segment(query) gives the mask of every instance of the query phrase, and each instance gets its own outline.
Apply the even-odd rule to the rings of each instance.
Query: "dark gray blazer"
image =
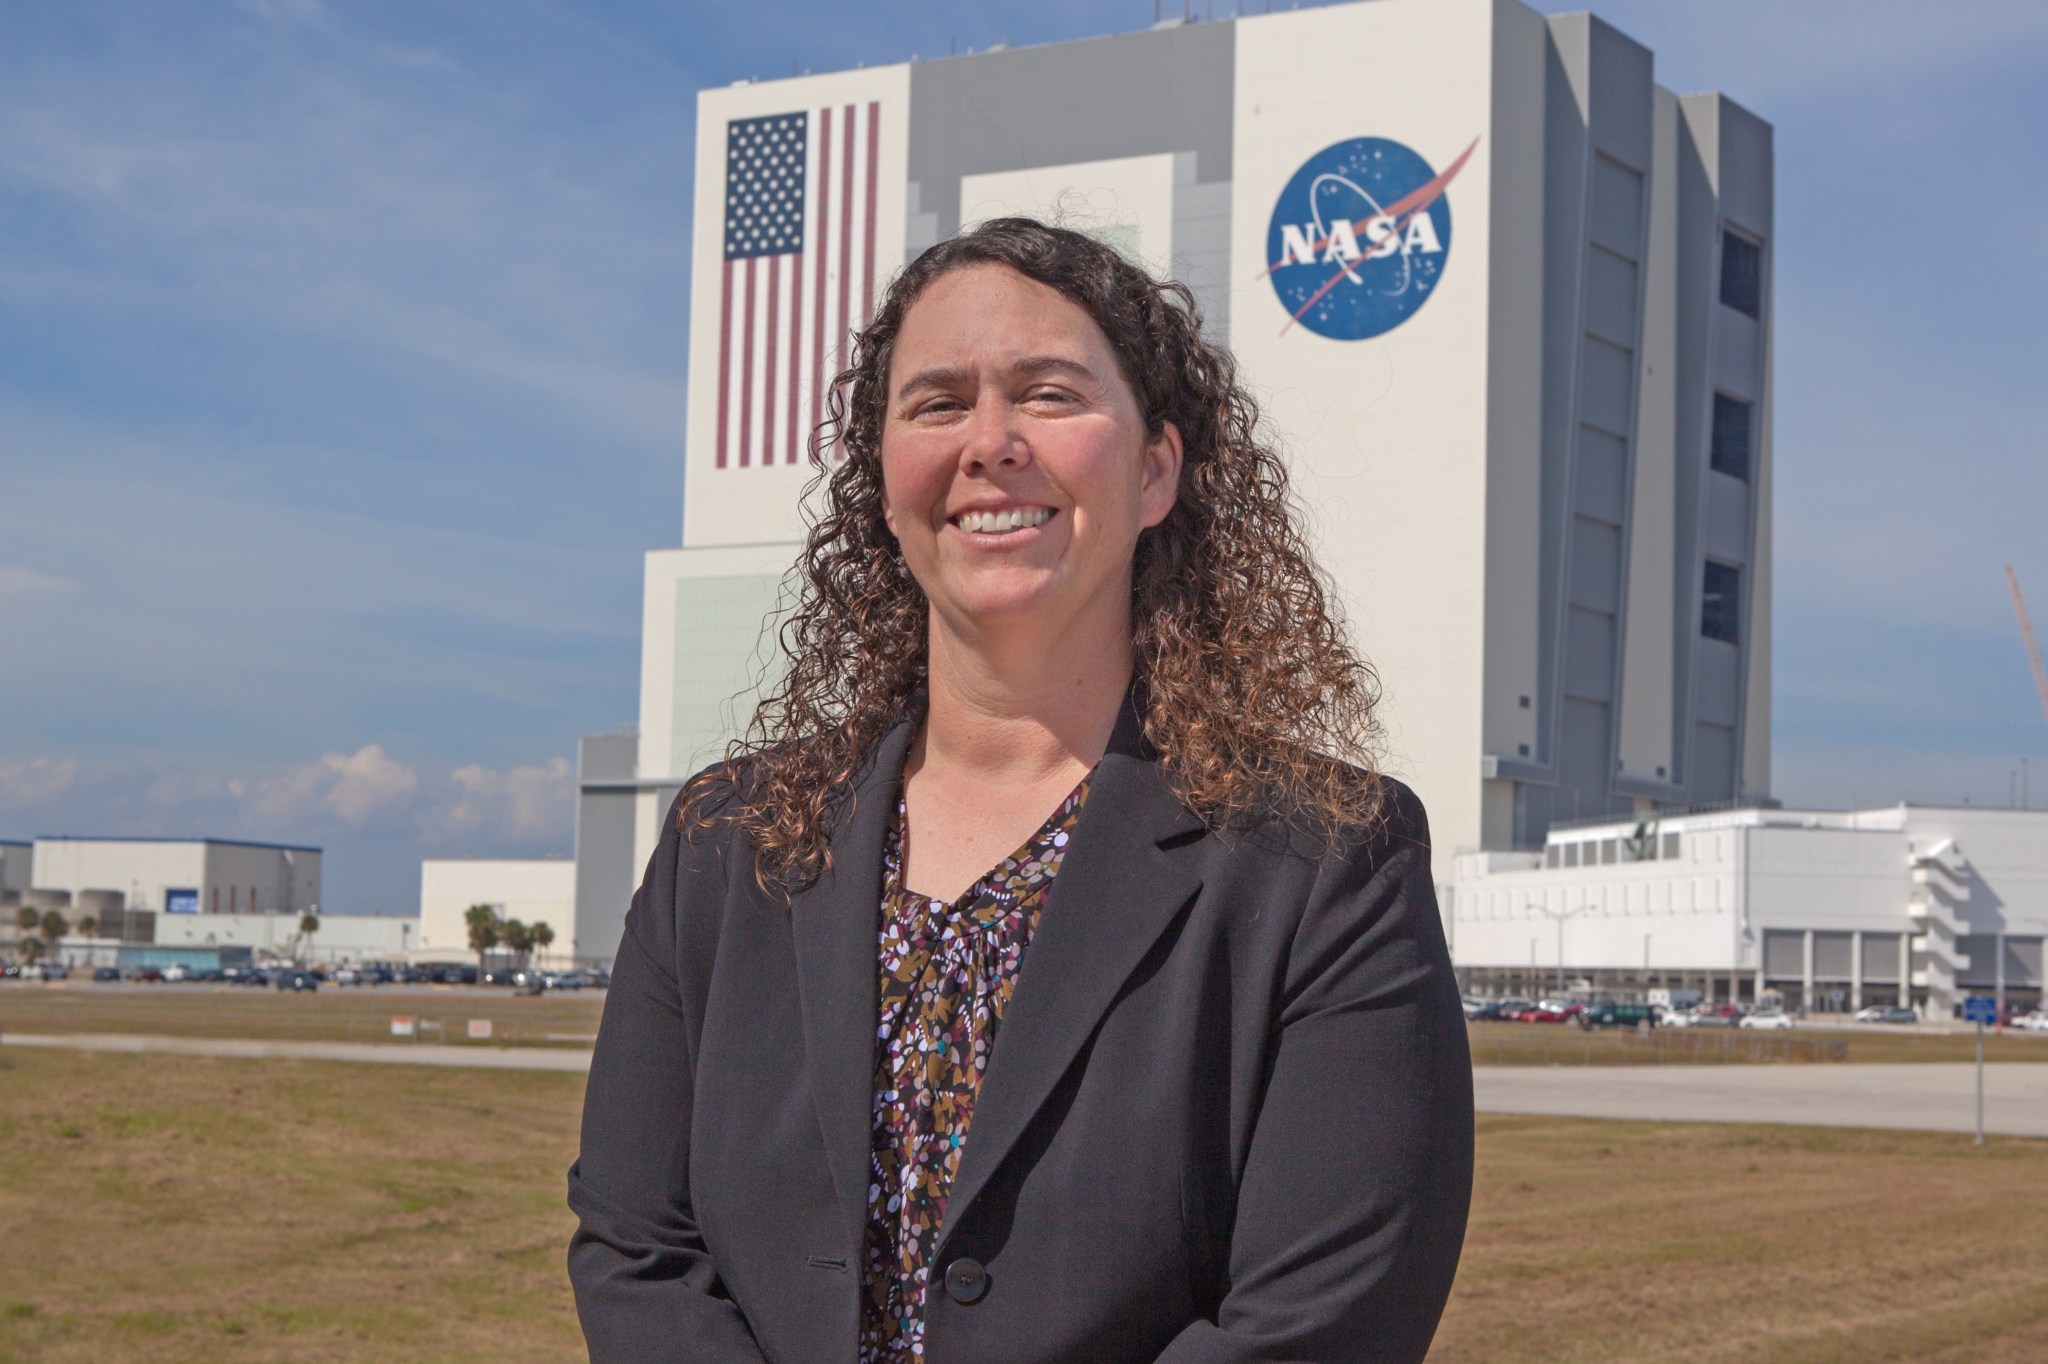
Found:
[[[1001,1025],[932,1259],[924,1355],[929,1364],[1204,1364],[1422,1359],[1451,1286],[1466,1223],[1473,1152],[1471,1079],[1465,1029],[1433,895],[1425,817],[1412,792],[1390,781],[1386,822],[1370,836],[1318,855],[1257,835],[1214,836],[1169,791],[1128,707],[1093,784]],[[580,1218],[568,1262],[593,1361],[854,1364],[875,1060],[878,919],[883,841],[914,725],[907,720],[878,745],[832,838],[833,870],[785,906],[756,889],[748,852],[729,822],[686,840],[671,817],[628,916],[593,1061],[569,1202]]]

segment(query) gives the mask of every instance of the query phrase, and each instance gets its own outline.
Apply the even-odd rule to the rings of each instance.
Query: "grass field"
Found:
[[[137,1033],[174,1036],[394,1043],[389,1019],[402,1013],[442,1025],[421,1039],[465,1044],[467,1020],[488,1017],[493,1023],[491,1045],[588,1046],[602,1011],[603,992],[528,997],[491,987],[438,987],[429,991],[325,988],[316,994],[292,995],[265,989],[186,985],[112,989],[85,982],[0,986],[0,1033]],[[1483,1065],[1595,1064],[1715,1064],[1814,1060],[1838,1043],[1847,1062],[1969,1061],[1974,1053],[1970,1034],[1873,1027],[1836,1030],[1807,1028],[1775,1033],[1710,1028],[1655,1032],[1646,1040],[1621,1030],[1586,1032],[1563,1026],[1485,1022],[1470,1027],[1474,1061]],[[2048,1035],[2012,1033],[1986,1038],[1987,1062],[2048,1062]]]
[[[282,1040],[404,1043],[391,1035],[391,1017],[404,1015],[441,1024],[439,1033],[430,1029],[420,1040],[465,1044],[467,1021],[486,1017],[493,1022],[491,1045],[587,1045],[597,1029],[604,996],[601,991],[526,996],[505,988],[456,986],[404,990],[324,988],[316,993],[292,994],[264,988],[182,984],[118,989],[74,981],[9,985],[0,989],[0,1033],[133,1033],[175,1036]]]
[[[525,1361],[580,1357],[563,1256],[571,1221],[562,1203],[563,1174],[573,1154],[580,1076],[0,1049],[0,1359],[31,1361]],[[1448,1361],[2029,1361],[2048,1358],[2048,1143],[1904,1133],[1482,1117],[1475,1209],[1464,1266],[1433,1359]]]

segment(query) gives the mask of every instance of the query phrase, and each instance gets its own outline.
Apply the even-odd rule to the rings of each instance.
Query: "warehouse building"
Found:
[[[321,893],[321,848],[215,839],[137,838],[64,835],[37,837],[32,848],[32,890],[59,895],[82,910],[90,902],[102,909],[165,915],[296,915],[317,911]]]
[[[471,954],[466,916],[470,906],[488,904],[501,920],[517,920],[529,926],[546,923],[555,936],[547,952],[549,959],[583,961],[591,956],[606,964],[614,954],[616,935],[597,952],[586,952],[577,940],[575,896],[576,864],[568,859],[493,859],[463,858],[423,860],[416,955],[439,960]]]
[[[1746,808],[1637,821],[1579,823],[1554,827],[1540,850],[1458,855],[1448,917],[1453,955],[1469,987],[1483,994],[1571,993],[1643,997],[1653,989],[1687,989],[1717,1001],[1752,1004],[1773,993],[1789,1008],[1810,1013],[1846,1013],[1873,1004],[1905,1004],[1936,1020],[1952,1017],[1964,994],[1994,995],[2019,1010],[2042,1004],[2044,936],[2048,936],[2048,812],[1902,806],[1849,812]]]
[[[808,435],[849,330],[864,323],[892,272],[930,243],[1001,214],[1039,215],[1089,231],[1194,290],[1213,334],[1237,355],[1289,460],[1317,549],[1383,682],[1393,764],[1428,804],[1447,897],[1455,851],[1538,849],[1561,820],[1643,819],[1680,806],[1769,802],[1773,172],[1772,129],[1724,96],[1664,90],[1650,51],[1588,14],[1548,18],[1514,0],[1373,0],[1035,47],[738,85],[699,96],[689,390],[681,544],[646,556],[639,725],[582,744],[576,900],[580,938],[612,943],[669,799],[747,717],[741,695],[764,666],[762,626],[798,546]]]

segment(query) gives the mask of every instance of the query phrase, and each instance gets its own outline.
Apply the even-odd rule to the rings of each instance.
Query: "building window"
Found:
[[[1680,836],[1675,833],[1668,833],[1663,836],[1663,858],[1668,859],[1677,859],[1680,855]]]
[[[1714,396],[1710,448],[1710,464],[1712,469],[1740,480],[1749,479],[1753,404],[1716,392]]]
[[[1760,318],[1762,273],[1761,246],[1756,242],[1724,228],[1722,235],[1722,261],[1720,285],[1720,299],[1721,303],[1753,318]]]
[[[1738,625],[1740,598],[1740,569],[1708,559],[1705,565],[1700,633],[1705,637],[1733,644],[1738,643]]]

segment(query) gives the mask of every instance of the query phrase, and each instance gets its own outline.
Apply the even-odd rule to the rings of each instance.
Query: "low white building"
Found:
[[[2039,1007],[2043,982],[2043,940],[2048,934],[2048,812],[1902,806],[1849,812],[1746,808],[1651,819],[1554,826],[1541,851],[1462,853],[1444,910],[1454,958],[1469,987],[1481,993],[1530,993],[1568,989],[1625,995],[1662,987],[1696,988],[1712,999],[1748,1002],[1777,990],[1791,1008],[1830,1013],[1897,1001],[1947,1019],[1966,993],[1994,994],[2019,1007]]]
[[[120,897],[122,909],[173,915],[297,915],[318,911],[321,895],[322,849],[236,840],[73,836],[47,836],[34,839],[32,883],[34,890],[62,892],[76,905],[89,893]]]
[[[166,948],[248,947],[258,960],[280,957],[316,962],[399,960],[419,944],[419,921],[413,917],[318,915],[319,929],[310,935],[299,933],[300,915],[169,914],[155,917],[153,944]]]
[[[461,859],[424,859],[422,866],[418,951],[438,956],[471,954],[465,913],[475,904],[489,904],[504,918],[519,920],[529,925],[547,923],[555,934],[548,958],[608,964],[616,948],[616,940],[599,945],[578,943],[575,904],[576,863],[568,859]]]

